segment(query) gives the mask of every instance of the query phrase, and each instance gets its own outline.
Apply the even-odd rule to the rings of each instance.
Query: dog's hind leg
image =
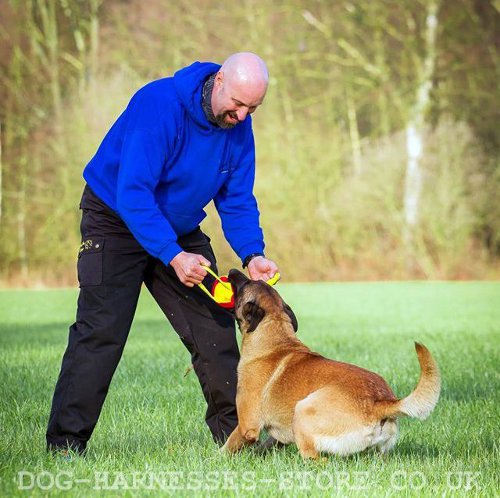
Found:
[[[372,445],[375,424],[368,424],[347,406],[342,406],[338,401],[338,394],[328,388],[323,388],[311,394],[297,403],[294,413],[293,428],[295,440],[301,454],[305,458],[317,458],[320,451],[343,456],[362,451]]]
[[[319,452],[315,449],[314,437],[311,431],[310,419],[315,415],[315,408],[308,403],[308,398],[298,402],[295,408],[292,426],[294,438],[299,451],[304,460],[309,458],[316,459],[319,457]]]
[[[398,424],[396,419],[384,419],[381,423],[380,435],[375,442],[377,450],[383,455],[390,451],[396,443],[398,435]]]
[[[295,441],[301,456],[305,459],[309,458],[316,459],[319,457],[319,453],[315,447],[313,437],[300,427],[300,422],[294,425]]]

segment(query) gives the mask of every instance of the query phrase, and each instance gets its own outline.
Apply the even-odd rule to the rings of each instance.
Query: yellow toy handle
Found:
[[[281,276],[279,272],[276,272],[275,275],[265,282],[268,284],[272,286],[273,286],[280,280]]]
[[[231,285],[227,282],[223,281],[210,267],[203,265],[201,265],[202,267],[225,287],[229,290],[233,290],[231,288]]]
[[[201,265],[204,269],[223,285],[224,287],[232,292],[232,289],[230,285],[228,286],[227,282],[222,281],[218,275],[206,265]],[[207,289],[204,285],[203,283],[198,284],[198,285],[203,292],[213,300],[217,303],[217,301],[214,297]]]

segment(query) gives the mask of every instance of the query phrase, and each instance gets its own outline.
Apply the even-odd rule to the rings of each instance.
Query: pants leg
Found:
[[[232,315],[212,301],[197,287],[189,288],[181,283],[172,268],[157,261],[145,279],[146,285],[190,353],[194,369],[198,377],[207,405],[206,422],[216,442],[222,443],[237,425],[237,416],[235,402],[237,382],[237,366],[239,359],[239,352],[236,340],[234,319]],[[185,251],[201,254],[210,261],[213,269],[217,271],[215,257],[208,238],[200,230],[177,240]]]
[[[55,389],[46,437],[48,447],[71,447],[78,451],[84,450],[97,422],[113,375],[120,359],[131,325],[149,257],[142,247],[116,221],[115,216],[107,212],[83,209],[81,229],[83,241],[78,260],[78,275],[80,283],[76,321],[69,329],[69,340]]]

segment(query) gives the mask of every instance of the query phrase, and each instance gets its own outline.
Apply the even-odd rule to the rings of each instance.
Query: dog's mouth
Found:
[[[240,304],[241,298],[243,294],[242,293],[247,284],[247,281],[240,286],[236,286],[232,284],[234,296],[233,300],[234,304],[231,310],[233,314],[236,314],[236,310]]]
[[[228,276],[228,281],[232,284],[233,289],[236,301],[237,296],[239,295],[246,284],[248,284],[249,280],[243,273],[235,269],[230,269]]]
[[[240,325],[240,318],[238,318],[237,309],[239,308],[242,295],[243,295],[243,291],[250,281],[243,273],[235,269],[230,269],[228,276],[228,282],[232,285],[234,296],[234,305],[230,311]]]

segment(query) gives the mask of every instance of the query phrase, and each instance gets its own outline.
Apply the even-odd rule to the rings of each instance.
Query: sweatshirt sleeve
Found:
[[[182,249],[177,243],[177,235],[157,205],[154,193],[159,182],[166,159],[173,148],[173,139],[176,133],[176,126],[171,110],[164,110],[170,114],[161,117],[151,100],[136,94],[129,105],[132,107],[122,145],[118,178],[116,203],[118,212],[132,233],[148,253],[158,258],[167,265]],[[170,137],[165,130],[171,130]]]
[[[255,177],[255,145],[252,131],[251,130],[239,162],[215,197],[214,202],[221,219],[224,234],[232,248],[242,261],[250,254],[264,251],[263,233],[259,223],[259,212],[256,200],[253,194],[253,189]]]

